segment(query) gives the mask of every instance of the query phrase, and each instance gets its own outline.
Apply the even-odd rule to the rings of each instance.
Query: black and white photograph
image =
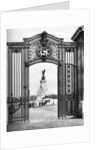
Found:
[[[55,128],[67,127],[80,126],[84,126],[84,113],[83,109],[84,99],[84,25],[77,26],[71,26],[44,28],[16,29],[6,29],[7,39],[6,45],[7,55],[7,116],[7,121],[6,128],[7,132],[15,131],[30,130],[42,129]]]
[[[59,144],[81,142],[89,140],[89,70],[89,10],[47,10],[43,11],[41,10],[39,11],[23,11],[7,12],[2,14],[1,35],[1,85],[2,89],[1,94],[1,138],[2,148],[19,148],[33,146],[46,146],[48,145]]]

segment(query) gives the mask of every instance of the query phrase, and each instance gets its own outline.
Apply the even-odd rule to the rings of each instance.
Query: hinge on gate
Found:
[[[29,67],[29,63],[25,61],[24,60],[25,67]]]
[[[23,86],[24,89],[28,88],[26,87],[28,86]]]

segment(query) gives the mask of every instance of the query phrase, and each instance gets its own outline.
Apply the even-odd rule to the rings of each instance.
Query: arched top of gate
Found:
[[[58,54],[59,56],[58,52],[59,46],[62,45],[63,41],[63,38],[59,38],[47,33],[45,30],[43,33],[42,31],[42,33],[29,38],[23,38],[24,42],[24,45],[25,43],[28,47],[29,45],[29,50],[28,55],[29,53],[28,58],[28,60],[26,64],[29,66],[36,63],[43,62],[48,62],[56,64],[58,64]]]
[[[54,59],[46,59],[46,61],[42,61],[42,59],[38,59],[40,58],[37,59],[33,61],[29,61],[25,62],[26,67],[31,66],[38,63],[52,63],[56,65],[58,65],[58,61]]]
[[[23,38],[24,42],[27,44],[33,44],[38,42],[39,41],[45,42],[47,40],[51,42],[56,44],[61,43],[62,43],[64,39],[63,38],[59,38],[53,35],[49,34],[45,31],[40,34],[38,34],[34,36],[27,38]]]

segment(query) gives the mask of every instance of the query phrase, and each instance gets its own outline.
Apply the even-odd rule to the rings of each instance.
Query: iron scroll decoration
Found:
[[[36,53],[39,58],[42,59],[42,60],[44,63],[49,56],[50,58],[50,56],[52,53],[52,49],[51,49],[49,41],[46,39],[47,33],[44,31],[41,35],[40,44],[36,50]]]

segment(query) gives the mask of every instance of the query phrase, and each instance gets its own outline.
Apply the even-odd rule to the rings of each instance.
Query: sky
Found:
[[[40,63],[33,65],[29,67],[29,81],[30,95],[36,95],[40,85],[40,81],[42,74],[42,70],[46,69],[46,73],[45,74],[47,82],[48,94],[57,94],[57,65],[49,63]],[[47,31],[46,32],[60,38],[64,38],[64,41],[69,42],[71,41],[71,38],[79,26],[82,26],[80,25],[78,26],[72,26],[52,28],[45,28],[47,27],[41,28],[25,29],[8,29],[7,32],[7,42],[22,42],[23,40],[23,38],[28,38],[34,36],[34,35],[42,33],[43,31]]]
[[[40,82],[42,75],[42,70],[46,69],[44,70],[46,70],[45,74],[47,87],[47,94],[57,94],[57,65],[50,63],[40,63],[30,66],[29,71],[29,79],[30,91],[30,95],[35,95],[37,94],[37,90],[38,90],[40,86]]]
[[[43,31],[47,31],[46,32],[55,36],[59,38],[64,38],[64,41],[71,41],[71,38],[72,36],[75,32],[79,26],[66,26],[68,27],[62,26],[64,27],[58,27],[50,28],[52,27],[48,28],[44,27],[45,28],[36,28],[30,29],[32,28],[26,29],[27,28],[23,29],[25,28],[21,29],[7,29],[7,42],[22,42],[23,40],[23,38],[28,38],[34,36],[34,35],[42,33]]]

